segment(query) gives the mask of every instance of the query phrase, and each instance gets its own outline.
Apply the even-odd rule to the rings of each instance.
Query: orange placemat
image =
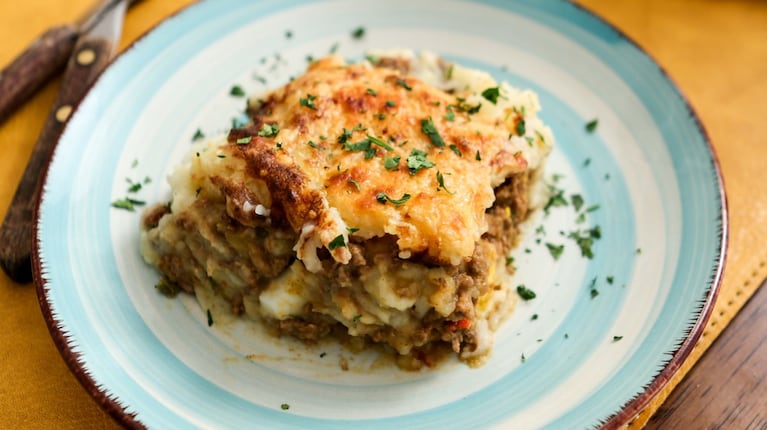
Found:
[[[581,4],[603,16],[639,43],[665,68],[687,96],[707,129],[720,160],[730,207],[730,243],[722,288],[709,324],[698,344],[672,381],[631,424],[631,429],[643,426],[673,388],[738,311],[767,275],[767,225],[760,221],[767,219],[767,183],[759,178],[765,163],[761,145],[767,135],[767,128],[759,117],[766,109],[767,89],[767,3],[741,1],[723,2],[646,0],[641,2],[619,2],[608,0],[580,0]],[[117,427],[80,386],[60,357],[47,331],[32,287],[16,285],[0,273],[0,302],[4,305],[5,329],[0,341],[0,428],[104,429]],[[0,145],[4,149],[0,158],[0,217],[4,215],[48,110],[58,89],[55,81],[38,94],[0,128]],[[91,4],[93,0],[0,2],[0,64],[5,65],[36,36],[52,25],[72,21]],[[192,0],[145,0],[134,7],[127,15],[122,47],[166,17]]]

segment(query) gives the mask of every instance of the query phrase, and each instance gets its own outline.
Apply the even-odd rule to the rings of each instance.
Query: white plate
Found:
[[[699,337],[719,285],[726,239],[726,209],[717,164],[702,128],[687,103],[657,65],[617,31],[575,5],[554,1],[258,1],[218,0],[199,2],[162,24],[128,50],[105,72],[71,118],[53,158],[39,209],[36,279],[43,309],[65,359],[83,384],[119,422],[163,429],[197,427],[238,428],[557,428],[614,427],[626,422],[668,381]],[[159,274],[143,263],[138,251],[139,213],[110,208],[110,202],[126,196],[127,181],[152,180],[132,197],[152,203],[168,198],[164,177],[188,149],[197,128],[208,135],[225,132],[232,118],[241,116],[245,99],[229,96],[231,85],[240,84],[250,93],[277,86],[304,70],[307,55],[320,57],[334,48],[346,57],[360,59],[367,48],[427,49],[539,93],[545,120],[559,140],[546,173],[563,177],[556,185],[598,207],[579,225],[572,205],[554,209],[548,217],[540,213],[528,223],[525,241],[516,253],[517,282],[536,290],[537,299],[522,303],[500,331],[489,363],[475,370],[452,362],[435,371],[410,373],[388,368],[369,370],[372,358],[329,345],[306,348],[289,340],[272,340],[240,321],[210,327],[194,299],[166,300],[153,289]],[[591,260],[582,257],[574,241],[559,233],[597,226],[602,230]],[[563,256],[555,262],[544,244],[565,244]],[[342,372],[337,364],[342,355],[350,361],[351,371]],[[600,122],[592,134],[583,126],[595,117]],[[360,40],[350,35],[358,26],[367,30]]]

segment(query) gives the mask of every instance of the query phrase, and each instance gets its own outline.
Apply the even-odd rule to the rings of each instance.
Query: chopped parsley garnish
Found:
[[[258,136],[263,137],[272,137],[276,136],[279,132],[279,127],[277,123],[273,124],[267,124],[263,124],[258,132]]]
[[[583,162],[583,167],[587,167],[589,166],[591,162],[591,158],[585,158]]]
[[[526,301],[534,299],[536,297],[536,293],[533,291],[527,288],[524,284],[519,284],[516,289],[518,294],[522,299]]]
[[[453,74],[454,70],[454,64],[450,64],[450,65],[448,68],[445,72],[445,78],[449,80],[452,79]]]
[[[394,101],[390,100],[386,101],[386,106],[389,107],[395,107],[396,105]]]
[[[526,359],[525,355],[523,352],[520,357],[520,359],[521,363],[525,363]]]
[[[508,266],[513,264],[515,260],[514,257],[510,256],[507,256],[505,262],[507,267]]]
[[[392,151],[393,149],[390,145],[381,139],[370,135],[368,135],[367,138],[370,143],[377,145],[383,148],[388,151]]]
[[[432,144],[437,147],[444,147],[445,144],[440,135],[433,122],[431,118],[421,119],[421,130],[430,140]]]
[[[343,148],[348,151],[356,152],[357,151],[365,153],[365,159],[370,159],[374,157],[376,153],[376,149],[371,146],[371,141],[367,139],[354,143],[344,143]]]
[[[550,208],[553,207],[567,206],[567,201],[564,196],[564,190],[557,188],[552,185],[548,185],[549,190],[550,194],[549,198],[543,209],[545,213],[548,213]]]
[[[425,152],[414,148],[411,152],[406,161],[409,171],[411,175],[415,175],[419,171],[426,168],[430,168],[435,166],[436,164],[427,159],[428,154]]]
[[[349,179],[348,181],[347,179],[347,183],[353,186],[358,190],[356,191],[360,191],[361,188],[359,182],[353,179]]]
[[[438,190],[440,189],[444,189],[447,193],[452,195],[454,193],[447,189],[444,182],[444,178],[443,174],[439,171],[437,171],[436,176],[437,181],[439,186]]]
[[[321,358],[324,358],[327,354],[326,352],[323,352],[319,354],[320,359]]]
[[[349,234],[353,234],[360,230],[359,228],[355,227],[346,227],[347,231]]]
[[[134,168],[138,166],[138,160],[136,159],[134,159],[131,164],[131,168]]]
[[[281,409],[284,410],[288,410],[290,407],[290,405],[286,403],[282,403],[281,405]]]
[[[240,145],[244,145],[250,143],[252,139],[252,136],[247,136],[245,137],[239,138],[236,140],[236,144]]]
[[[352,322],[356,323],[360,320],[362,315],[361,314],[357,314],[352,318]]]
[[[617,336],[613,336],[613,342],[615,342],[620,341],[623,337],[624,336],[615,335]]]
[[[482,96],[493,104],[496,104],[500,93],[499,87],[492,87],[484,90],[481,94]]]
[[[396,170],[398,169],[401,158],[400,156],[396,156],[392,157],[385,157],[383,161],[384,163],[384,167],[388,170]]]
[[[321,147],[316,143],[311,140],[310,140],[306,143],[311,147],[317,149],[321,149]]]
[[[579,194],[575,194],[571,195],[571,203],[573,206],[576,212],[580,210],[584,203],[584,201],[583,197]]]
[[[598,125],[598,119],[593,119],[585,124],[585,130],[590,133],[593,133],[596,129]]]
[[[477,161],[481,161],[482,160],[481,155],[479,150],[477,150],[476,153],[475,158]]]
[[[379,57],[371,54],[366,54],[365,57],[366,60],[372,64],[374,64],[374,65],[378,63],[380,59]]]
[[[601,207],[598,204],[597,205],[593,205],[588,207],[586,210],[586,212],[593,212],[599,209]]]
[[[452,105],[451,106],[455,107],[458,111],[465,112],[471,115],[479,112],[482,103],[478,103],[476,106],[472,106],[467,103],[465,98],[457,97],[458,104]]]
[[[343,235],[339,235],[333,239],[328,245],[328,250],[332,251],[338,248],[345,247],[347,246],[344,238]]]
[[[136,193],[142,189],[142,184],[139,182],[135,183],[133,183],[128,189],[127,191],[130,193]]]
[[[386,118],[386,114],[384,113],[378,113],[376,116],[377,119],[380,120],[384,120]]]
[[[557,245],[550,243],[546,243],[546,247],[547,247],[554,260],[558,260],[559,258],[562,254],[564,249],[564,245]]]
[[[399,205],[403,204],[411,198],[410,194],[406,193],[399,199],[393,199],[384,192],[377,193],[376,200],[380,203],[385,204],[388,202],[395,205]]]
[[[444,116],[445,120],[451,122],[453,122],[455,119],[455,114],[451,106],[448,106],[447,111],[447,112]]]
[[[399,78],[394,82],[398,85],[402,87],[406,90],[408,91],[412,91],[412,87],[408,84],[406,80]]]
[[[145,202],[139,200],[128,198],[118,199],[111,203],[111,206],[115,208],[122,209],[130,211],[134,211],[136,206],[140,206],[145,204]]]
[[[534,314],[531,316],[531,320],[534,321],[538,319],[539,315],[538,314]]]
[[[462,154],[459,149],[455,144],[450,144],[449,147],[453,153],[454,153],[461,158]]]
[[[292,31],[288,30],[286,30],[285,33],[285,37],[288,39],[292,38],[293,34]]]
[[[599,226],[596,226],[591,229],[580,231],[574,231],[569,234],[568,237],[574,240],[581,250],[581,255],[589,259],[593,258],[593,254],[592,247],[594,243],[594,240],[601,238],[601,230]]]
[[[314,110],[318,110],[314,103],[314,101],[318,97],[310,94],[307,94],[307,98],[300,98],[299,101],[300,105]]]
[[[606,276],[606,282],[611,285],[614,283],[614,277],[612,276]]]
[[[331,54],[332,54],[336,53],[339,47],[339,43],[335,43],[330,47],[329,52]]]
[[[231,87],[229,95],[237,97],[241,97],[245,96],[245,92],[242,87],[238,85],[235,85]]]
[[[371,88],[367,88],[366,91],[366,93],[373,96],[377,96],[378,95],[377,91]]]
[[[526,124],[524,119],[520,118],[516,124],[515,129],[516,132],[518,136],[524,136],[526,133]]]
[[[342,134],[338,137],[337,142],[342,144],[347,142],[352,136],[353,132],[350,130],[348,130],[345,128],[342,129]]]
[[[198,128],[192,137],[192,141],[196,141],[204,138],[205,136],[203,132]]]
[[[364,27],[359,27],[355,29],[354,29],[351,34],[352,38],[356,39],[360,39],[364,36],[366,31]]]
[[[209,327],[213,325],[214,323],[212,315],[210,309],[208,309],[207,312],[207,323]]]
[[[595,288],[591,288],[590,291],[590,296],[593,300],[595,298],[599,295],[599,291]]]

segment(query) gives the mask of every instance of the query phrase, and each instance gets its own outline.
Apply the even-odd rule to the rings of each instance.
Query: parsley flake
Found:
[[[203,139],[205,136],[203,132],[198,128],[192,137],[192,141],[197,141]]]
[[[427,159],[428,154],[425,152],[414,148],[411,152],[406,161],[409,171],[411,175],[415,175],[419,171],[426,168],[430,168],[435,166],[435,163]]]
[[[207,312],[207,323],[209,327],[213,325],[214,323],[212,315],[210,309],[208,309]]]
[[[236,144],[239,145],[244,145],[250,143],[252,139],[252,136],[247,136],[245,137],[239,138],[236,140]]]
[[[585,124],[585,130],[590,133],[593,133],[596,129],[598,125],[598,119],[593,119]]]
[[[384,167],[388,170],[396,170],[398,169],[401,158],[400,156],[396,156],[392,157],[385,157],[383,161],[384,165]]]
[[[277,123],[272,124],[268,124],[264,123],[258,132],[258,136],[263,137],[276,137],[279,132],[279,127]]]
[[[536,293],[533,291],[527,288],[524,284],[521,284],[516,287],[517,292],[522,299],[526,301],[532,300],[536,297]]]
[[[299,104],[304,107],[311,108],[309,109],[317,110],[317,108],[314,103],[314,101],[318,97],[310,94],[307,94],[307,98],[300,98],[299,100]]]
[[[451,122],[453,122],[455,119],[455,114],[451,106],[448,106],[447,112],[444,116],[445,120]]]
[[[460,150],[455,144],[450,144],[449,147],[453,153],[454,153],[461,158],[462,154]]]
[[[432,144],[437,147],[444,147],[445,144],[440,135],[433,122],[431,118],[421,119],[421,130],[430,140]]]
[[[386,102],[386,106],[389,107],[394,107],[396,106],[395,102],[391,100],[387,100]]]
[[[339,235],[333,239],[328,245],[328,250],[332,251],[338,248],[345,247],[347,246],[344,238],[343,235]]]
[[[524,119],[520,118],[518,122],[517,122],[515,126],[515,130],[518,136],[524,136],[526,133],[526,124]]]
[[[377,96],[378,95],[377,91],[371,88],[367,88],[366,91],[366,93],[373,96]]]
[[[484,90],[481,94],[482,96],[493,104],[497,104],[497,100],[500,94],[500,92],[499,87],[492,87]]]
[[[357,27],[357,28],[353,30],[351,34],[352,38],[356,39],[360,39],[364,37],[366,31],[364,27]]]
[[[286,403],[282,403],[281,405],[281,409],[284,410],[288,410],[290,409],[290,405]]]
[[[564,245],[557,245],[550,243],[546,243],[546,247],[547,247],[554,260],[558,260],[562,254],[564,250]]]
[[[406,90],[408,91],[412,91],[412,87],[408,84],[406,80],[398,78],[395,82],[398,85],[402,87]]]
[[[576,212],[580,210],[584,203],[584,201],[583,197],[579,194],[575,194],[571,195],[571,203],[573,206]]]
[[[377,193],[376,199],[379,203],[384,204],[388,202],[397,206],[403,204],[411,198],[410,194],[406,193],[399,199],[393,199],[384,192]]]
[[[621,340],[623,337],[624,336],[615,335],[617,336],[613,336],[613,342],[617,342]]]
[[[447,193],[452,195],[454,193],[447,189],[444,183],[444,178],[443,174],[439,171],[437,171],[436,176],[439,187],[438,190],[440,189],[444,189]]]
[[[231,87],[229,94],[232,96],[237,97],[241,97],[245,96],[245,92],[242,87],[238,85],[235,85]]]

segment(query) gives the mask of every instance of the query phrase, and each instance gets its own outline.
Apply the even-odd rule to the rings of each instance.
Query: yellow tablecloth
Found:
[[[752,294],[767,274],[767,180],[761,175],[767,164],[764,154],[767,126],[763,117],[767,111],[767,3],[747,0],[717,1],[691,0],[580,0],[582,4],[607,19],[646,49],[674,79],[697,111],[708,131],[720,161],[730,208],[730,241],[723,284],[713,315],[702,338],[673,381],[629,427],[640,428],[663,401],[674,386],[696,361]],[[60,357],[47,331],[38,306],[34,288],[14,284],[0,273],[0,302],[3,307],[3,333],[0,340],[0,428],[103,428],[117,427],[79,385]],[[0,127],[0,217],[4,215],[48,110],[58,89],[58,82],[52,82]],[[33,39],[52,25],[72,21],[91,4],[93,0],[29,0],[22,2],[0,1],[0,65],[5,65]],[[126,18],[122,47],[192,0],[144,0],[131,10]]]

